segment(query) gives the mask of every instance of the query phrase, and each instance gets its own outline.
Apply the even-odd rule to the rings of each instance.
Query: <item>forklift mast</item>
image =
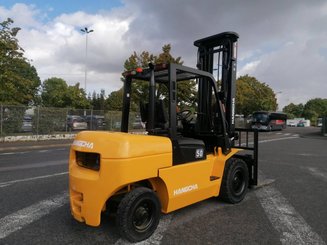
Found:
[[[212,74],[216,74],[216,79],[218,83],[220,104],[222,105],[222,112],[224,115],[226,124],[222,125],[231,141],[232,144],[235,133],[235,102],[236,80],[237,50],[237,41],[239,37],[237,33],[233,32],[224,32],[219,34],[215,35],[195,41],[194,44],[198,49],[198,53],[197,68]],[[206,82],[200,80],[198,92],[198,112],[197,129],[203,131],[209,131],[211,119],[206,116],[207,112],[210,110],[212,103],[212,87]]]
[[[181,137],[202,140],[208,152],[213,152],[217,147],[221,147],[223,154],[227,155],[235,144],[235,140],[238,134],[235,133],[235,102],[236,82],[237,46],[238,34],[233,32],[225,32],[208,37],[195,41],[194,44],[198,49],[198,56],[197,69],[171,63],[164,66],[149,64],[149,68],[135,73],[127,72],[124,85],[124,100],[121,131],[128,132],[128,119],[130,103],[131,84],[133,79],[138,80],[149,81],[149,100],[145,105],[140,105],[142,122],[146,122],[146,129],[149,134],[158,135],[168,135],[177,149],[180,144]],[[182,122],[182,129],[177,127],[177,115],[176,108],[178,99],[177,97],[178,81],[192,80],[197,78],[197,104],[196,119],[194,123],[181,120]],[[160,111],[164,111],[156,99],[156,84],[165,84],[169,92],[168,99],[168,116],[161,116]]]

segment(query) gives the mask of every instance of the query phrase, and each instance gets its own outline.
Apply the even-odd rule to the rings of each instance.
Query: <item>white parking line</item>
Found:
[[[67,148],[56,148],[52,149],[38,150],[36,150],[40,148],[38,147],[32,147],[32,149],[27,151],[11,151],[15,149],[11,148],[6,149],[10,152],[6,152],[0,153],[0,156],[11,155],[25,154],[33,152],[42,153],[44,153],[56,151],[67,151]]]
[[[311,167],[307,167],[307,168],[311,174],[321,179],[322,180],[327,181],[327,174],[318,170],[317,168]]]
[[[17,231],[21,229],[25,226],[39,219],[53,211],[64,205],[69,201],[67,192],[65,192],[45,200],[41,201],[26,208],[20,210],[14,213],[4,217],[0,219],[0,240]]]
[[[51,166],[64,165],[66,164],[68,167],[68,160],[59,160],[57,161],[49,161],[37,163],[27,164],[15,166],[10,166],[0,167],[0,172],[6,171],[19,170],[35,168],[39,168]]]
[[[322,239],[318,234],[314,232],[304,219],[288,202],[282,195],[279,191],[274,188],[270,186],[265,187],[257,190],[256,194],[266,214],[274,228],[278,231],[280,235],[280,239],[281,243],[287,245],[291,244],[298,245],[314,244],[319,245],[325,245],[325,243]]]
[[[58,173],[50,175],[46,175],[40,176],[29,178],[14,180],[5,182],[1,182],[0,184],[0,188],[4,187],[17,183],[31,181],[35,180],[48,178],[57,176],[64,175],[68,174],[68,172],[60,172],[62,173]]]
[[[45,153],[51,151],[47,149],[48,150],[39,150],[38,153]]]
[[[5,153],[0,153],[0,156],[5,155],[14,155],[16,153],[11,152],[7,152]]]
[[[278,138],[274,139],[260,140],[259,143],[264,143],[278,141],[282,140],[295,139],[300,138],[297,136],[289,136],[291,137]]]
[[[259,140],[258,143],[265,143],[277,141],[292,139],[296,139],[300,137],[296,136],[291,136],[291,137],[275,138],[275,139]],[[248,145],[250,146],[252,145],[253,147],[254,142],[252,141],[247,143],[249,144]],[[239,146],[246,146],[247,144],[245,143],[243,143]]]
[[[22,151],[24,152],[10,152],[0,153],[0,156],[11,155],[24,154],[29,152],[26,151]]]

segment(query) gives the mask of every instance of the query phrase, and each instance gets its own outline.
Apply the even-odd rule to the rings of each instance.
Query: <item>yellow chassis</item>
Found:
[[[172,166],[172,144],[169,138],[165,137],[144,135],[136,135],[124,133],[104,132],[92,132],[84,131],[77,135],[70,151],[69,168],[70,198],[71,212],[75,219],[92,226],[98,226],[100,223],[101,211],[105,210],[106,202],[110,198],[119,193],[130,190],[130,186],[137,182],[144,181],[148,181],[150,185],[159,197],[162,208],[162,212],[167,213],[211,197],[219,195],[223,175],[226,161],[241,149],[234,149],[227,155],[223,155],[220,148],[213,154],[208,154],[206,160],[199,161]],[[100,153],[100,170],[96,171],[79,166],[76,161],[76,151],[83,152]]]

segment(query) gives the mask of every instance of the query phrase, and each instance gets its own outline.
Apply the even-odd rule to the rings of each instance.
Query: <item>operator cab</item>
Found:
[[[131,108],[139,107],[142,122],[146,124],[145,129],[148,134],[170,138],[173,148],[173,164],[179,164],[202,160],[206,159],[207,154],[217,151],[217,147],[221,147],[224,154],[228,154],[233,146],[234,132],[235,80],[234,68],[236,63],[234,44],[238,37],[236,33],[223,33],[208,38],[196,41],[195,45],[199,47],[198,58],[198,70],[178,64],[151,64],[145,69],[138,68],[134,71],[125,72],[123,114],[121,128],[121,132],[128,132],[129,117]],[[219,70],[216,77],[212,74],[214,70]],[[212,68],[215,60],[217,64],[217,69]],[[186,95],[184,91],[193,91],[190,95]]]

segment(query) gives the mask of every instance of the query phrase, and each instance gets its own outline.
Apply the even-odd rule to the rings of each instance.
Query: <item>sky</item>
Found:
[[[195,67],[197,48],[192,44],[195,40],[226,31],[233,31],[239,33],[237,76],[248,74],[270,86],[276,93],[279,109],[290,103],[305,103],[312,98],[327,98],[326,72],[327,68],[327,0],[308,1],[304,0],[249,0],[245,1],[237,0],[155,0],[104,0],[90,1],[82,0],[58,1],[40,0],[21,1],[1,0],[0,5],[0,23],[10,17],[15,21],[12,27],[21,27],[18,37],[19,43],[25,51],[25,55],[36,68],[42,82],[49,77],[61,77],[70,85],[80,82],[82,89],[85,85],[85,64],[87,64],[87,76],[86,91],[90,93],[104,89],[107,95],[123,86],[120,80],[124,62],[134,52],[148,51],[155,54],[159,54],[163,45],[171,44],[173,57],[181,56],[185,66]],[[86,35],[79,30],[86,27],[94,32],[87,34],[87,59],[86,56]]]

